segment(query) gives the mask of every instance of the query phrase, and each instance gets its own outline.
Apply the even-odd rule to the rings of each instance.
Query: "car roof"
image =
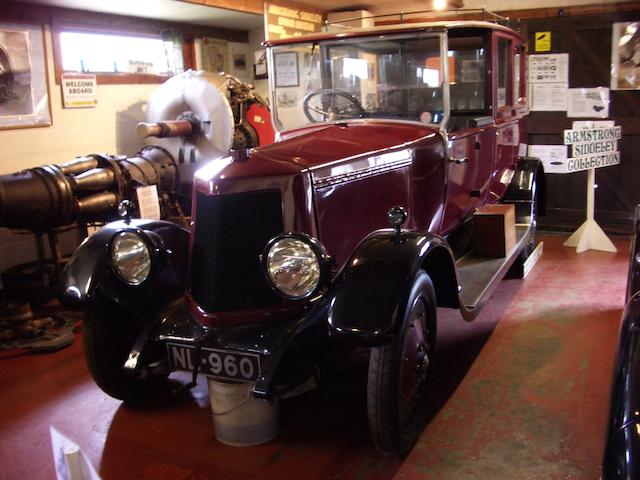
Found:
[[[342,39],[381,34],[390,34],[411,32],[418,31],[445,31],[457,29],[479,29],[496,30],[508,33],[518,38],[524,42],[523,37],[514,30],[508,27],[495,23],[483,21],[456,21],[452,22],[441,21],[437,22],[427,22],[387,25],[361,29],[352,29],[339,32],[318,32],[307,35],[285,38],[287,39],[267,40],[262,44],[267,47],[272,46],[284,45],[335,39]]]

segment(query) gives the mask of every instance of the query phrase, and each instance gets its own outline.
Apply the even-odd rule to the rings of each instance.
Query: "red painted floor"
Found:
[[[364,382],[365,362],[356,360],[325,397],[313,392],[281,403],[281,434],[267,445],[239,449],[219,444],[213,434],[205,381],[180,399],[168,395],[139,408],[128,407],[102,393],[92,382],[84,363],[80,338],[70,347],[54,354],[28,355],[0,358],[0,479],[55,479],[48,427],[52,425],[75,440],[99,469],[103,479],[187,479],[320,478],[529,479],[598,479],[604,441],[612,365],[624,295],[628,257],[628,239],[615,240],[619,254],[587,252],[577,256],[574,250],[562,246],[563,237],[545,236],[545,255],[526,280],[505,280],[477,320],[469,325],[454,312],[441,310],[439,320],[436,387],[431,399],[432,417],[416,447],[404,461],[379,456],[368,439]]]

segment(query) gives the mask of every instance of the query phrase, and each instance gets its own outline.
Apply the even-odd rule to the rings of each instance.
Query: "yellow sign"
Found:
[[[551,32],[535,32],[535,52],[547,52],[551,50]]]

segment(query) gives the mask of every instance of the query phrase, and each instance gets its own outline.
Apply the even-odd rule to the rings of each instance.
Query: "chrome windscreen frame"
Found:
[[[413,34],[400,33],[396,33],[384,35],[371,35],[377,39],[394,39],[411,38],[418,35],[438,37],[440,48],[440,67],[443,74],[442,84],[443,106],[443,120],[438,124],[433,124],[445,133],[450,116],[450,106],[449,71],[447,58],[448,52],[448,31],[445,29],[435,31],[427,30],[411,33]],[[269,90],[272,104],[270,111],[272,123],[276,131],[278,137],[281,131],[287,131],[281,129],[278,121],[275,79],[275,54],[274,49],[283,46],[279,45],[278,47],[268,46],[266,55],[267,61]],[[321,42],[325,45],[332,46],[352,42],[354,43],[359,42],[368,37],[359,37],[352,39],[338,39]],[[325,124],[343,123],[344,119],[335,121],[321,122],[304,126],[299,126],[293,129],[304,128],[311,125],[318,126]],[[412,120],[394,120],[403,122],[420,123]]]

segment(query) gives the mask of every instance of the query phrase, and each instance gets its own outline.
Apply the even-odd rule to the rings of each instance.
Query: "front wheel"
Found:
[[[140,379],[126,372],[123,367],[126,360],[137,338],[143,327],[143,321],[135,317],[123,308],[111,302],[99,301],[87,309],[83,326],[83,338],[85,357],[91,374],[94,380],[103,391],[112,397],[126,401],[132,401],[140,399],[164,382],[166,375],[162,375]]]
[[[406,453],[414,446],[424,427],[427,416],[427,405],[426,400],[433,369],[433,358],[436,334],[436,307],[434,289],[429,276],[421,270],[417,275],[408,301],[404,317],[396,336],[389,344],[371,349],[369,363],[367,393],[369,426],[372,438],[380,453],[400,456]]]

